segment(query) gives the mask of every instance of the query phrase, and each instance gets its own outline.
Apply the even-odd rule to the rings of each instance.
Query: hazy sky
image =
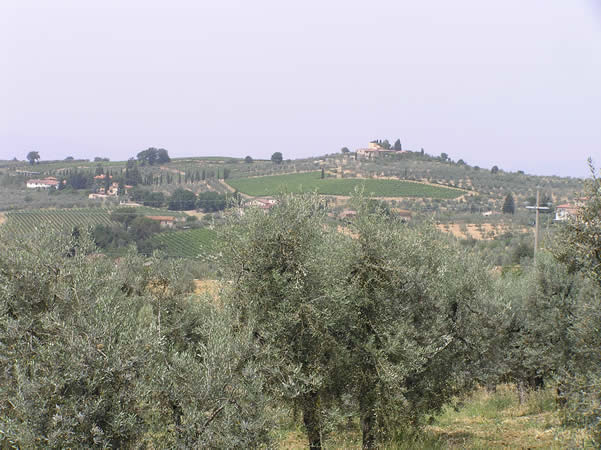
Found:
[[[586,158],[591,155],[601,166],[601,0],[177,0],[0,0],[0,159],[24,158],[29,150],[38,150],[43,159],[104,156],[123,160],[150,146],[167,148],[171,156],[226,155],[265,158],[280,150],[286,159],[336,152],[343,146],[355,149],[376,138],[401,139],[404,147],[437,155],[443,152],[474,165],[543,174],[587,176]]]

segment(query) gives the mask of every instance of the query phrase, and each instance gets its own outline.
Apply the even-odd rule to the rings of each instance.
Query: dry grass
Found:
[[[472,238],[478,240],[491,240],[498,236],[503,234],[512,230],[511,226],[504,224],[500,224],[484,223],[479,225],[477,224],[438,224],[437,227],[441,231],[450,233],[454,236],[460,239],[465,239]],[[522,233],[529,232],[525,227],[516,231]]]
[[[517,394],[512,385],[500,385],[494,394],[482,389],[477,390],[459,407],[448,407],[419,435],[384,444],[381,448],[392,449],[492,449],[516,449],[539,448],[552,449],[577,448],[591,448],[590,437],[583,429],[562,427],[559,413],[555,408],[555,399],[553,389],[531,393],[525,404],[519,405]],[[330,436],[325,442],[324,447],[328,449],[361,449],[358,429]],[[278,447],[282,449],[298,449],[307,448],[307,442],[300,428],[281,433]]]
[[[6,217],[5,217],[4,213],[0,213],[0,225],[1,225],[6,221]]]
[[[459,411],[449,407],[437,418],[434,425],[427,427],[426,431],[436,435],[445,442],[445,448],[469,448],[476,449],[499,448],[572,448],[585,446],[590,437],[582,430],[566,428],[561,425],[559,413],[555,408],[553,390],[531,393],[528,401],[520,406],[514,387],[509,385],[499,386],[496,393],[490,393],[483,389],[477,390]]]
[[[199,295],[208,294],[213,300],[218,301],[220,293],[222,287],[218,280],[207,280],[195,279],[194,282],[195,288],[194,292]]]

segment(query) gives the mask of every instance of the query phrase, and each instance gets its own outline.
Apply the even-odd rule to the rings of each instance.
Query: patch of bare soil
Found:
[[[6,220],[6,218],[4,214],[2,213],[0,213],[0,225],[2,225]]]
[[[221,289],[221,285],[218,280],[200,279],[194,279],[195,289],[195,293],[200,295],[207,294],[215,300],[219,300],[219,294]]]
[[[478,240],[491,240],[498,236],[510,231],[511,231],[510,225],[500,224],[482,223],[484,224],[438,224],[437,227],[441,231],[450,233],[457,238],[464,239],[472,238]],[[526,227],[519,230],[519,232],[527,232]]]
[[[206,213],[201,212],[193,210],[189,210],[191,211],[183,211],[186,215],[193,216],[197,217],[199,220],[203,218],[206,214]]]
[[[165,166],[160,166],[160,169],[166,171],[178,174],[185,175],[185,172],[177,169],[171,168],[169,168]]]

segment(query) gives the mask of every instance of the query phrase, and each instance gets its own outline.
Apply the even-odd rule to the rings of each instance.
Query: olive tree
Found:
[[[497,282],[496,292],[499,303],[507,305],[504,320],[499,321],[498,338],[503,350],[501,359],[497,361],[498,374],[507,381],[512,381],[517,384],[520,398],[523,402],[528,390],[541,388],[548,382],[552,382],[569,367],[578,351],[578,343],[574,335],[581,310],[590,299],[590,287],[580,274],[569,272],[567,266],[555,260],[549,252],[540,250],[534,264],[520,272],[507,274]]]
[[[341,251],[337,286],[335,296],[342,298],[339,319],[343,321],[340,338],[349,350],[348,383],[357,399],[364,448],[374,448],[380,436],[408,426],[418,426],[425,414],[437,411],[454,395],[468,388],[475,378],[479,359],[487,348],[492,328],[490,310],[483,299],[490,283],[487,274],[474,260],[446,241],[433,227],[413,228],[403,224],[381,211],[369,212],[369,202],[359,199],[358,213],[345,246]]]
[[[0,446],[64,448],[148,447],[247,448],[267,443],[269,424],[263,413],[262,379],[248,359],[248,345],[241,334],[234,335],[227,313],[204,300],[189,298],[190,284],[177,264],[130,254],[116,262],[96,253],[90,238],[84,233],[67,236],[41,233],[28,238],[0,235],[0,414]]]
[[[250,210],[232,223],[225,236],[226,248],[224,258],[224,269],[227,279],[233,281],[228,294],[228,303],[236,313],[241,329],[249,330],[254,337],[255,351],[254,358],[259,361],[267,378],[266,391],[275,398],[281,398],[302,413],[310,448],[321,448],[321,418],[323,408],[335,379],[332,375],[337,362],[336,342],[329,330],[333,322],[331,317],[337,307],[324,295],[327,265],[325,254],[329,248],[324,228],[324,205],[316,196],[281,196],[268,214],[258,209]]]
[[[556,257],[568,266],[571,271],[581,273],[595,286],[595,290],[589,294],[587,302],[579,309],[579,313],[574,319],[575,328],[574,337],[577,343],[569,369],[564,372],[561,382],[563,388],[568,417],[572,420],[584,423],[593,430],[593,435],[597,444],[601,444],[601,401],[599,394],[601,387],[601,339],[599,332],[601,324],[601,180],[597,175],[590,159],[591,178],[586,182],[586,203],[579,210],[576,216],[561,227],[557,244],[553,249]]]

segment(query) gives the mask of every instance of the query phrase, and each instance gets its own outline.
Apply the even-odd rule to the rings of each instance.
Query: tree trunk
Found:
[[[362,387],[359,400],[360,414],[360,423],[362,435],[362,449],[371,449],[375,448],[376,442],[376,427],[375,404],[376,395],[375,394],[374,385]]]
[[[520,380],[517,384],[518,395],[519,399],[519,404],[521,405],[525,403],[527,395],[527,388],[524,381]]]
[[[305,426],[310,450],[321,450],[321,440],[320,425],[318,403],[318,395],[314,393],[311,393],[304,396],[302,400],[303,421]]]

